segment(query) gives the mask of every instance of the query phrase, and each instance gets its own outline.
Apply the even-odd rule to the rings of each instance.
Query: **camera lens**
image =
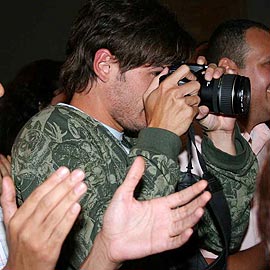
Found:
[[[201,88],[199,94],[201,101],[200,105],[206,105],[211,112],[224,114],[227,115],[245,115],[249,112],[250,98],[250,82],[248,78],[243,76],[228,74],[224,74],[221,78],[212,80],[213,81],[209,82],[202,78],[198,79],[201,84]]]
[[[205,80],[204,76],[204,72],[207,67],[205,66],[194,64],[188,64],[192,73],[196,76],[201,85],[200,90],[198,94],[201,99],[200,105],[204,105],[209,108],[210,112],[215,113],[227,115],[240,115],[245,117],[249,113],[250,101],[251,97],[250,82],[249,78],[243,76],[231,74],[226,74],[218,79],[212,79],[210,82]],[[161,82],[168,76],[176,70],[179,66],[171,66],[168,74],[161,77],[159,82]],[[179,81],[178,85],[186,84],[189,80],[185,78]]]

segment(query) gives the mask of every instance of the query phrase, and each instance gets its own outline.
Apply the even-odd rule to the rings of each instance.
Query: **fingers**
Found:
[[[17,211],[13,218],[10,220],[9,227],[10,234],[19,234],[20,238],[26,241],[32,238],[39,237],[39,244],[52,246],[53,250],[60,251],[59,245],[61,246],[65,238],[76,219],[80,211],[80,207],[77,202],[85,192],[88,189],[82,181],[85,175],[81,170],[74,170],[71,174],[66,168],[62,168],[57,174],[54,173],[50,178],[39,187],[37,189],[35,196],[30,196],[25,202]],[[44,194],[38,201],[37,199],[39,194]],[[45,189],[47,192],[43,193]]]
[[[207,181],[202,180],[188,188],[174,194],[167,196],[169,206],[176,209],[172,209],[172,218],[173,222],[169,232],[169,235],[173,237],[182,234],[186,230],[193,227],[199,220],[202,216],[204,212],[203,208],[211,198],[211,193],[202,191],[207,187]],[[202,192],[204,192],[199,196],[198,195]]]
[[[222,75],[227,74],[237,74],[236,70],[230,69],[229,67],[217,66],[216,64],[210,63],[212,64],[209,64],[207,69],[205,73],[205,79],[208,81],[212,80],[213,78],[215,79],[219,79]]]
[[[207,203],[210,199],[211,198],[211,194],[207,191],[208,192],[205,192],[192,201],[183,206],[177,208],[173,210],[172,215],[173,213],[174,219],[175,221],[179,221],[184,220],[189,216],[196,216],[196,211],[198,211],[198,209],[202,209]],[[199,218],[201,217],[200,215]]]
[[[204,212],[203,206],[207,203],[211,196],[209,192],[206,192],[200,196],[195,200],[199,200],[201,202],[192,202],[183,207],[178,208],[174,210],[172,226],[169,229],[169,234],[171,238],[171,243],[170,241],[171,247],[169,248],[176,248],[182,245],[188,241],[193,232],[193,228],[199,221],[202,216],[203,216]]]
[[[205,57],[203,56],[198,56],[198,57],[196,61],[197,64],[202,65],[207,65],[207,61]]]
[[[43,199],[46,203],[41,202],[40,206],[36,209],[34,218],[32,218],[33,222],[40,223],[44,220],[44,216],[39,213],[45,212],[43,206],[47,205],[48,200],[53,202],[50,207],[51,211],[50,212],[42,224],[44,234],[49,238],[51,234],[56,235],[56,238],[60,237],[64,237],[72,226],[80,210],[80,206],[77,202],[82,196],[86,192],[87,188],[86,184],[80,181],[84,178],[84,174],[81,179],[77,176],[79,182],[68,192],[69,188],[64,187],[64,182],[58,187],[47,195]],[[61,199],[62,195],[64,197]],[[72,173],[71,176],[72,179]]]
[[[35,208],[36,204],[40,201],[42,197],[56,187],[60,182],[64,180],[70,175],[70,171],[65,167],[61,167],[55,171],[52,175],[48,177],[44,183],[33,191],[29,197],[28,204],[30,204],[30,201],[34,203],[33,208]],[[26,205],[26,201],[20,208],[24,207],[23,205]],[[28,209],[30,209],[30,205],[26,207],[28,207]]]
[[[13,216],[17,209],[16,200],[16,193],[14,184],[12,179],[8,176],[7,176],[3,178],[2,189],[1,200],[1,204],[3,211],[4,221],[6,228],[8,225],[10,220]]]
[[[179,235],[184,231],[189,228],[191,228],[199,221],[202,216],[204,212],[203,208],[211,198],[211,194],[208,192],[203,192],[202,194],[195,199],[185,205],[172,210],[172,218],[173,222],[171,227],[169,233],[170,236],[174,236]],[[200,185],[196,187],[195,185],[192,186],[193,190],[193,191],[190,190],[191,193],[194,192],[196,193],[204,187],[205,189],[205,181],[201,181]]]
[[[201,120],[206,117],[209,113],[209,108],[206,106],[203,105],[198,107],[199,112],[196,118],[196,119],[200,121]]]
[[[76,220],[80,212],[81,208],[80,204],[79,203],[75,203],[71,205],[71,206],[68,210],[68,211],[64,213],[65,212],[61,211],[62,217],[60,222],[55,226],[48,230],[47,234],[49,234],[49,232],[52,232],[48,240],[48,241],[52,247],[56,244],[59,244],[59,242],[63,242],[70,231]],[[49,221],[50,216],[47,220]],[[46,224],[44,226],[46,229]]]
[[[164,87],[169,88],[177,86],[179,81],[184,78],[186,78],[189,80],[195,80],[197,79],[195,75],[190,71],[190,68],[186,65],[181,65],[178,69],[165,79],[162,83],[163,85],[164,83]],[[197,83],[198,85],[200,84],[198,83]]]
[[[69,170],[65,167],[61,167],[53,173],[44,183],[34,190],[28,198],[22,205],[20,208],[20,210],[17,214],[18,217],[22,219],[26,219],[30,216],[31,216],[33,212],[42,198],[52,190],[60,183],[67,178],[70,174]]]
[[[168,74],[169,69],[167,67],[165,68],[164,68],[162,72],[157,76],[154,78],[149,87],[147,91],[145,92],[144,97],[145,98],[153,91],[157,89],[159,85],[160,76],[161,77],[167,74]]]
[[[190,228],[193,228],[199,221],[203,215],[204,213],[204,209],[202,208],[197,208],[193,213],[175,221],[171,227],[169,233],[170,236],[174,236],[182,234],[183,232],[184,231]]]
[[[6,158],[4,155],[0,154],[0,175],[2,175],[2,177],[11,175],[11,164],[7,156]]]
[[[226,70],[226,74],[238,74],[237,71],[237,70],[232,69],[228,67],[229,68],[225,68]]]
[[[137,157],[130,168],[126,177],[120,188],[117,188],[121,190],[117,193],[123,194],[123,192],[131,194],[133,199],[133,193],[138,183],[142,177],[145,169],[145,163],[143,158],[141,157]]]
[[[217,67],[217,65],[213,63],[212,63],[208,65],[208,67],[205,72],[205,80],[210,81],[214,78],[215,79],[217,79],[221,77],[225,72],[225,68],[221,67]]]
[[[207,186],[207,181],[203,180],[200,181],[185,189],[171,195],[167,196],[167,198],[169,205],[171,208],[175,208],[185,204],[189,202],[197,196],[204,191]]]
[[[186,78],[191,81],[197,79],[195,75],[192,73],[187,65],[181,65],[178,69],[167,77],[161,84],[163,85],[162,89],[168,90],[169,89],[178,87],[178,83],[181,79]],[[165,68],[152,82],[150,86],[144,95],[144,99],[145,99],[151,94],[153,90],[156,90],[159,85],[159,81],[160,77],[165,75],[168,74],[168,68]],[[200,86],[198,82],[195,83],[194,86],[196,85],[195,90],[190,83],[188,87],[186,87],[186,91],[185,93],[184,91],[182,96],[190,94],[190,95],[195,94],[197,94],[198,90],[199,90]],[[181,88],[182,90],[185,89],[185,88]]]
[[[186,104],[190,106],[198,106],[200,102],[200,98],[197,96],[186,96],[185,99]]]
[[[197,81],[191,81],[186,83],[179,85],[181,86],[176,86],[174,87],[178,87],[177,90],[177,96],[181,98],[182,97],[189,96],[193,96],[197,95],[200,89],[200,83]]]
[[[83,171],[77,169],[70,173],[68,170],[64,170],[59,174],[59,171],[56,171],[58,174],[54,174],[31,194],[36,193],[32,198],[30,194],[29,199],[20,207],[24,209],[27,207],[27,212],[32,213],[34,210],[34,214],[31,218],[34,224],[42,224],[43,220],[47,218],[50,213],[63,199],[65,204],[65,196],[75,188],[76,189],[78,183],[84,185],[86,184],[81,183],[85,176]],[[48,188],[50,183],[53,188]],[[67,198],[73,200],[73,196]],[[67,176],[63,176],[67,172],[68,172]],[[48,191],[44,195],[44,190]],[[60,181],[57,185],[54,184]]]
[[[175,236],[180,234],[186,229],[194,227],[203,215],[204,214],[204,210],[203,208],[206,204],[210,198],[209,192],[205,197],[204,194],[199,197],[204,196],[204,198],[199,198],[200,202],[196,202],[194,201],[190,203],[185,206],[183,206],[174,210],[173,211],[172,216],[173,214],[173,222],[169,232],[170,237],[171,236]]]
[[[180,235],[174,236],[176,237],[171,238],[170,247],[168,248],[173,249],[174,249],[179,247],[186,243],[189,239],[192,234],[193,234],[193,230],[190,228],[183,231]]]

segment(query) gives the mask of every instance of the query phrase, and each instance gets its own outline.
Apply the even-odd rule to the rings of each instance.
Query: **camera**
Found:
[[[251,97],[250,82],[249,78],[243,76],[231,74],[226,74],[222,75],[219,79],[213,79],[210,81],[206,81],[204,78],[204,74],[207,66],[203,65],[193,64],[187,64],[192,72],[197,78],[197,79],[201,85],[198,95],[200,97],[201,101],[199,105],[204,105],[209,108],[210,112],[219,114],[230,115],[239,115],[243,116],[247,115],[249,110]],[[160,78],[160,82],[164,80],[168,76],[174,72],[181,65],[174,65],[169,68],[169,73],[165,75]],[[178,85],[182,85],[189,81],[188,79],[184,78],[185,79],[179,80]]]

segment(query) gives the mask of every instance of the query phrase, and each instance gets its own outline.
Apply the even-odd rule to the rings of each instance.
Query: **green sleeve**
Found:
[[[72,111],[66,113],[64,109],[59,109],[45,115],[47,119],[43,120],[43,114],[29,122],[24,128],[16,142],[13,151],[13,173],[15,180],[19,197],[21,202],[25,200],[35,188],[41,184],[51,173],[61,166],[66,166],[71,170],[79,168],[85,171],[86,176],[84,180],[88,188],[86,193],[80,202],[82,210],[63,247],[59,263],[59,269],[78,269],[81,264],[89,253],[96,235],[102,226],[103,216],[106,209],[115,191],[122,181],[128,165],[127,155],[124,152],[106,132],[102,127],[91,127],[93,124],[72,115]]]
[[[181,144],[180,138],[172,132],[157,128],[146,128],[140,132],[135,146],[131,150],[129,154],[130,162],[133,162],[137,156],[142,156],[145,160],[146,164],[146,168],[140,188],[139,193],[139,199],[149,199],[156,197],[164,196],[175,192],[175,188],[181,176],[178,163],[178,156],[180,152]]]
[[[240,246],[248,225],[251,200],[254,194],[256,177],[258,169],[257,159],[246,140],[241,135],[237,127],[235,134],[235,144],[237,153],[234,157],[215,148],[211,140],[210,140],[205,136],[202,143],[202,151],[204,159],[207,164],[207,168],[220,182],[223,188],[224,193],[227,200],[230,211],[232,228],[231,243],[230,247],[231,251],[237,250]],[[218,252],[221,250],[220,238],[209,216],[209,213],[206,213],[203,218],[199,231],[204,240],[203,244],[205,249]]]

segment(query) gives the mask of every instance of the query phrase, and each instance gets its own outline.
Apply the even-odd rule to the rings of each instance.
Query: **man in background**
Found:
[[[208,61],[216,63],[227,70],[231,69],[237,74],[244,76],[249,77],[251,85],[251,100],[249,112],[247,117],[239,117],[237,121],[241,129],[242,134],[249,143],[253,151],[256,154],[260,168],[267,156],[266,147],[266,143],[270,138],[270,131],[268,127],[265,123],[270,120],[270,29],[261,23],[243,19],[231,20],[220,24],[210,37],[208,45],[208,50],[206,56]],[[264,269],[265,265],[265,254],[263,244],[260,244],[260,239],[257,227],[257,219],[256,215],[257,209],[256,197],[253,202],[248,230],[242,244],[241,250],[246,250],[230,257],[229,269],[246,269]]]

